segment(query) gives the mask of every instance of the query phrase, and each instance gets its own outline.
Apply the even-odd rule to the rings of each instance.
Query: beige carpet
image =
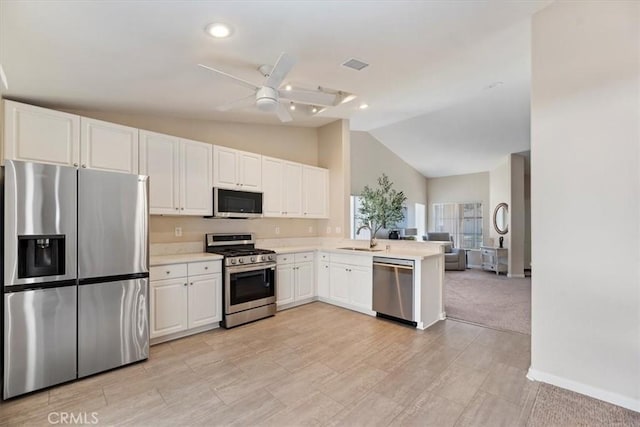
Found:
[[[494,273],[477,269],[469,269],[465,271],[445,271],[444,292],[445,309],[447,317],[475,323],[493,328],[518,332],[530,335],[531,325],[531,278],[508,278],[504,275],[498,276]]]
[[[542,383],[539,388],[538,393],[527,424],[528,427],[557,426],[640,426],[640,413],[632,411],[573,392],[550,385]]]

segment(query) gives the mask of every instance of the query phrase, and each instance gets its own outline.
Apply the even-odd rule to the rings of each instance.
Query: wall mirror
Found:
[[[508,203],[501,203],[496,206],[493,215],[493,224],[495,229],[498,234],[503,235],[508,233]]]

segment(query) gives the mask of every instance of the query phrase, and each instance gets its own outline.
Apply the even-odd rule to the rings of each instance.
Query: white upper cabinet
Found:
[[[140,130],[140,173],[150,176],[150,214],[189,215],[207,216],[212,214],[212,145],[183,139],[167,135]]]
[[[329,213],[328,204],[328,199],[329,173],[327,169],[320,168],[304,165],[302,170],[303,212],[303,217],[308,218],[327,218]]]
[[[263,202],[263,213],[265,217],[279,217],[283,216],[284,208],[284,189],[283,185],[284,181],[284,161],[274,158],[262,156],[262,180]]]
[[[107,171],[138,174],[138,129],[93,119],[81,117],[80,121],[81,129],[81,166],[85,168],[98,169]]]
[[[139,169],[140,173],[149,176],[149,201],[151,214],[180,214],[180,199],[179,195],[180,181],[179,138],[167,135],[140,130],[140,160]]]
[[[262,187],[262,155],[251,153],[220,146],[214,146],[213,153],[213,185],[215,187],[246,191],[260,191]]]
[[[138,129],[11,101],[5,101],[5,132],[4,139],[6,159],[29,161],[75,167],[79,167],[125,173],[138,173]]]
[[[67,166],[78,166],[80,162],[80,116],[6,100],[4,104],[4,112],[5,116],[4,125],[4,133],[5,159],[39,162]]]
[[[302,165],[297,163],[289,162],[284,161],[284,180],[283,185],[285,198],[283,206],[284,216],[291,217],[302,217]]]
[[[181,185],[180,189],[181,209],[181,214],[190,215],[212,215],[212,152],[213,146],[209,144],[181,139]]]
[[[263,212],[265,217],[302,217],[302,165],[297,163],[286,161],[279,159],[263,156],[262,161],[262,187],[263,195]]]

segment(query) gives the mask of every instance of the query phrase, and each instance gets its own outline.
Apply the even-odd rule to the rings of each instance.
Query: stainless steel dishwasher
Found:
[[[380,257],[373,257],[373,310],[377,312],[379,317],[389,317],[393,319],[416,325],[414,309],[414,261],[410,260]]]

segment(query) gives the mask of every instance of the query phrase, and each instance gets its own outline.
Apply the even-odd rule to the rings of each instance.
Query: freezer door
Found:
[[[78,286],[78,376],[83,377],[148,358],[149,352],[148,287],[148,279],[128,280]]]
[[[19,161],[7,160],[5,164],[4,219],[4,286],[21,285],[76,279],[77,271],[76,263],[77,197],[77,173],[75,168]],[[29,242],[34,243],[29,251]]]
[[[79,250],[78,275],[80,279],[122,275],[148,272],[148,177],[128,174],[81,169],[78,172],[78,246]]]
[[[76,286],[67,286],[4,294],[4,374],[3,395],[5,399],[71,380],[76,379]]]

